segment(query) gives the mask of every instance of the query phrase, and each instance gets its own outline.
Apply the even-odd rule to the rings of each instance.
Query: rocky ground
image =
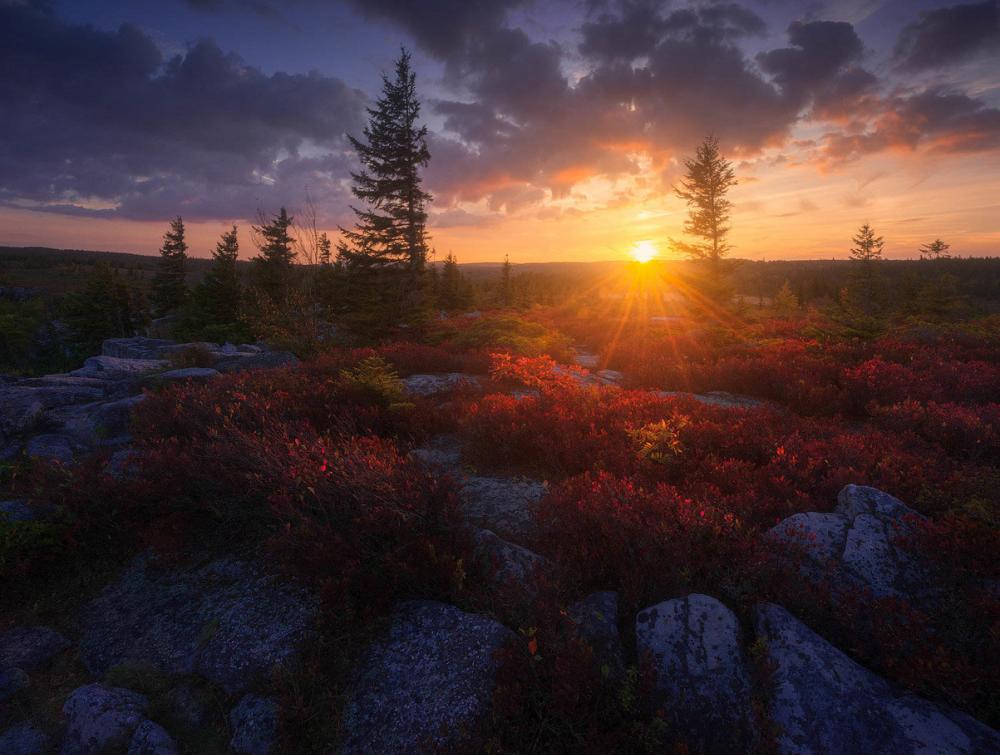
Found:
[[[222,724],[233,753],[269,753],[274,745],[280,710],[268,684],[275,669],[293,663],[313,634],[318,609],[315,598],[270,576],[264,565],[233,557],[167,567],[142,556],[83,604],[69,631],[21,624],[0,632],[0,753],[175,753],[177,732]],[[778,749],[784,753],[1000,753],[999,733],[964,714],[902,692],[858,664],[778,605],[758,604],[748,625],[714,596],[693,594],[649,606],[632,616],[619,616],[617,594],[605,592],[587,596],[567,612],[612,674],[643,661],[652,664],[655,702],[705,752],[746,752],[760,740],[759,719],[752,710],[750,648],[761,648],[773,676],[767,718],[776,726]],[[399,753],[453,748],[489,713],[498,663],[495,653],[515,632],[493,618],[432,601],[410,601],[397,605],[384,632],[373,640],[359,668],[344,714],[343,752]],[[223,372],[295,363],[292,355],[249,346],[190,345],[145,338],[106,341],[102,354],[72,373],[5,382],[0,388],[0,439],[7,457],[22,453],[69,463],[94,448],[111,447],[121,464],[128,449],[129,414],[144,389],[178,380],[208,380]],[[936,599],[922,588],[920,559],[902,553],[892,541],[920,516],[899,500],[874,489],[849,484],[841,492],[833,513],[796,514],[764,535],[801,548],[804,557],[788,563],[811,578],[834,572],[845,587],[863,586],[880,596],[897,596],[917,603]],[[508,585],[546,567],[546,560],[526,547],[531,540],[532,510],[547,492],[544,482],[517,477],[483,476],[462,466],[459,440],[445,435],[411,453],[435,473],[454,477],[479,556],[496,567],[497,581]],[[55,735],[18,702],[29,688],[45,685],[50,668],[69,659],[83,669],[83,678],[61,703],[61,727]],[[428,397],[479,381],[465,374],[411,375],[405,389]],[[168,690],[156,706],[113,670],[125,667],[153,673]],[[17,500],[0,503],[0,515],[16,523],[47,515],[43,509]],[[727,407],[745,407],[756,400],[727,394],[703,394],[695,398]],[[175,368],[171,357],[194,350],[210,359],[212,366]],[[620,382],[621,374],[602,370],[580,378],[607,387]],[[584,367],[597,367],[590,354],[577,359]],[[635,643],[622,641],[620,631],[634,632]]]

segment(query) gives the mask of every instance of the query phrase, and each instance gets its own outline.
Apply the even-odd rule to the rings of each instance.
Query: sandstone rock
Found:
[[[909,753],[977,753],[1000,752],[1000,734],[968,716],[896,690],[884,680],[857,664],[817,635],[778,605],[760,605],[755,610],[756,633],[766,641],[768,656],[775,669],[773,676],[775,690],[771,714],[780,729],[777,740],[779,752],[806,755],[877,752],[905,755]]]
[[[278,707],[274,700],[256,695],[245,695],[230,713],[230,724],[233,734],[230,745],[233,752],[242,755],[267,755],[274,749],[278,725]]]
[[[25,448],[25,452],[29,458],[48,461],[56,461],[66,464],[72,463],[74,456],[74,450],[70,439],[63,435],[55,434],[41,434],[30,439]]]
[[[24,722],[13,726],[0,733],[0,753],[7,755],[43,755],[50,751],[50,742],[48,736],[29,722]]]
[[[792,544],[803,549],[806,559],[802,565],[803,574],[814,580],[824,573],[832,573],[844,587],[859,586],[869,589],[876,597],[894,596],[917,597],[922,593],[923,575],[913,557],[893,542],[897,537],[911,532],[912,523],[923,518],[897,499],[873,488],[848,484],[838,495],[838,504],[833,513],[804,513],[791,516],[768,531],[767,536],[780,542]]]
[[[63,712],[67,725],[66,735],[61,750],[62,755],[88,755],[116,748],[124,749],[129,743],[134,732],[144,720],[148,702],[146,697],[130,690],[110,687],[95,683],[78,688],[70,695],[63,707]]]
[[[144,720],[135,730],[128,747],[127,755],[177,755],[179,751],[175,742],[161,726],[149,720]]]
[[[477,389],[481,387],[478,381],[474,377],[461,373],[443,373],[441,374],[419,374],[410,376],[402,380],[404,391],[415,395],[428,396],[463,389]]]
[[[148,663],[168,674],[199,674],[233,693],[243,691],[273,668],[292,662],[307,636],[316,610],[314,601],[300,591],[267,576],[249,563],[224,558],[197,569],[159,571],[140,557],[120,579],[105,589],[82,613],[81,659],[91,673],[100,674],[125,661]]]
[[[493,570],[494,587],[499,587],[510,582],[518,583],[527,587],[528,578],[533,574],[547,568],[548,562],[545,558],[522,546],[510,542],[499,537],[488,529],[472,528],[475,555],[486,562]]]
[[[663,707],[685,737],[685,742],[696,750],[710,752],[746,752],[752,740],[750,685],[743,655],[740,628],[736,616],[719,601],[704,595],[693,594],[683,598],[669,600],[641,611],[636,618],[636,644],[641,663],[646,658],[652,659],[655,678],[655,704]]]
[[[598,592],[588,596],[569,607],[567,612],[569,617],[577,626],[580,637],[589,643],[597,660],[609,675],[619,676],[625,668],[624,657],[618,626],[618,594],[614,592]]]
[[[32,626],[30,627],[16,627],[0,634],[0,669],[9,668],[18,668],[30,673],[45,667],[53,657],[71,645],[68,640],[53,629],[43,626]]]
[[[496,477],[465,476],[459,478],[459,496],[466,519],[475,525],[486,528],[505,538],[521,539],[530,533],[533,525],[532,510],[547,492],[547,487],[541,482],[523,479]]]
[[[299,365],[299,360],[292,352],[282,351],[263,351],[247,356],[232,356],[221,359],[215,363],[214,368],[221,373],[229,373],[253,370],[295,366]]]
[[[94,377],[112,380],[136,378],[169,368],[171,364],[167,361],[156,359],[133,359],[102,356],[89,357],[84,361],[84,366],[69,373],[72,375],[88,377]]]
[[[452,606],[429,601],[414,601],[400,604],[394,612],[387,635],[373,644],[362,667],[344,717],[344,753],[396,753],[455,749],[468,744],[481,720],[489,712],[497,664],[494,654],[503,644],[514,637],[513,633],[489,618],[466,613]]]
[[[30,681],[28,676],[22,669],[16,668],[9,668],[5,669],[0,669],[0,704],[12,698],[28,685]]]

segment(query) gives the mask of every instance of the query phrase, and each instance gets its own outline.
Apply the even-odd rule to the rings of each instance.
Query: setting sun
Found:
[[[650,261],[657,256],[657,248],[654,242],[647,240],[634,242],[630,253],[633,259],[640,263],[645,263]]]

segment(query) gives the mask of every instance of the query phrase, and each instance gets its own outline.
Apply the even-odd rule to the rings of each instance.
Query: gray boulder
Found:
[[[209,380],[222,374],[216,369],[204,367],[189,367],[185,368],[171,370],[157,374],[154,379],[158,384],[163,383],[192,381],[201,382]]]
[[[101,355],[122,359],[140,359],[145,360],[161,358],[160,350],[173,345],[173,342],[165,339],[137,336],[133,337],[107,339],[102,343]]]
[[[74,458],[74,449],[70,439],[64,435],[47,433],[32,437],[26,445],[25,452],[29,458],[39,460],[56,461],[66,464],[72,463]]]
[[[179,751],[175,742],[161,726],[149,720],[144,720],[135,730],[128,747],[127,755],[177,755]]]
[[[588,596],[569,607],[567,614],[577,627],[578,634],[592,647],[596,658],[606,675],[617,676],[623,672],[625,665],[618,624],[618,606],[619,600],[617,592],[598,592]]]
[[[113,749],[125,749],[129,744],[134,732],[144,720],[148,702],[145,696],[127,689],[110,687],[95,683],[78,688],[70,695],[62,709],[66,724],[66,732],[61,751],[62,755],[87,755]]]
[[[479,724],[488,712],[495,683],[496,661],[495,652],[515,635],[488,617],[466,613],[452,606],[429,601],[414,601],[400,604],[395,610],[387,634],[373,644],[362,666],[344,717],[344,753],[385,753],[448,750],[470,745]]]
[[[878,752],[906,755],[910,753],[1000,753],[1000,734],[968,716],[894,689],[890,684],[859,665],[821,638],[779,606],[767,604],[755,608],[757,635],[765,640],[769,659],[774,668],[773,681],[775,686],[771,713],[773,721],[780,729],[777,739],[778,751],[803,755]]]
[[[779,542],[792,545],[802,550],[805,556],[801,566],[802,572],[812,580],[831,573],[843,587],[859,586],[868,589],[877,597],[895,596],[920,597],[925,589],[925,580],[920,566],[911,555],[894,542],[898,537],[910,534],[914,523],[924,518],[892,496],[870,487],[847,485],[839,492],[837,505],[833,513],[800,513],[787,518],[767,532],[767,536]]]
[[[0,733],[0,753],[7,755],[43,755],[50,751],[50,741],[48,736],[29,722],[23,722],[7,729]]]
[[[142,557],[83,610],[80,657],[91,674],[102,674],[113,666],[128,661],[150,664],[165,673],[176,675],[197,673],[232,693],[243,691],[274,668],[293,662],[307,637],[316,612],[315,602],[301,591],[266,575],[247,562],[223,559],[193,570],[158,570]]]
[[[525,479],[493,477],[465,476],[459,478],[459,496],[466,519],[475,525],[489,529],[502,537],[517,540],[522,539],[530,533],[533,527],[532,514],[533,509],[548,491],[544,483]]]
[[[524,547],[500,538],[490,530],[472,527],[474,555],[491,569],[493,577],[493,587],[498,588],[510,583],[521,585],[530,591],[528,579],[532,574],[545,570],[549,565],[547,559]]]
[[[120,358],[101,355],[87,358],[82,367],[69,373],[75,376],[90,377],[108,380],[133,379],[169,368],[170,364],[167,360],[153,359],[138,359]]]
[[[461,373],[443,373],[441,374],[416,374],[403,379],[403,388],[408,393],[421,396],[427,396],[454,391],[460,389],[468,389],[477,390],[481,388],[479,381],[475,377]]]
[[[5,669],[0,669],[0,704],[12,698],[22,690],[28,686],[30,680],[28,676],[22,669],[16,668],[9,668]]]
[[[671,720],[685,736],[686,744],[699,751],[714,752],[746,752],[753,739],[750,699],[751,688],[743,654],[740,626],[736,616],[718,600],[705,595],[693,594],[683,598],[669,600],[641,611],[636,618],[636,644],[640,662],[651,661],[655,679],[654,704],[664,709]]]
[[[243,697],[230,714],[230,724],[233,734],[230,745],[232,751],[241,755],[267,755],[274,749],[278,730],[278,706],[273,699],[250,694]]]
[[[54,656],[69,647],[70,642],[58,632],[45,626],[32,626],[30,627],[16,627],[0,634],[0,669],[9,668],[18,668],[30,673],[46,667]]]
[[[225,357],[215,362],[214,368],[221,373],[229,373],[263,369],[298,366],[299,360],[293,353],[286,351],[262,351],[257,353],[249,353],[246,357],[242,354]]]

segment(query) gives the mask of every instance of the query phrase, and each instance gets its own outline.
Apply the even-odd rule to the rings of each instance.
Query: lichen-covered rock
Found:
[[[8,668],[4,669],[0,669],[0,704],[12,698],[22,690],[28,686],[30,680],[28,676],[22,669],[16,668]]]
[[[179,751],[175,742],[161,726],[149,720],[144,720],[135,730],[128,747],[127,755],[177,755]]]
[[[546,484],[537,481],[517,478],[462,476],[459,480],[459,496],[466,519],[475,525],[489,529],[502,537],[518,540],[524,538],[532,529],[532,510],[547,492]]]
[[[29,627],[16,627],[0,634],[0,669],[9,668],[18,668],[30,673],[45,667],[54,656],[69,647],[69,641],[59,633],[52,629],[44,626],[33,626]]]
[[[487,617],[466,613],[453,606],[427,601],[401,603],[394,612],[387,635],[373,644],[362,667],[344,717],[344,753],[395,753],[446,750],[469,744],[480,722],[488,712],[495,683],[496,651],[513,636],[512,632]]]
[[[592,647],[596,658],[607,675],[619,675],[624,669],[624,658],[618,626],[618,594],[614,592],[598,592],[588,596],[569,607],[567,613],[569,617],[577,626],[578,634]]]
[[[170,368],[169,361],[158,359],[144,359],[120,358],[101,355],[87,358],[82,367],[69,373],[74,376],[93,377],[114,380],[120,379],[135,378]]]
[[[923,573],[912,555],[898,546],[896,539],[912,532],[913,523],[922,519],[920,515],[892,496],[870,487],[847,484],[840,492],[835,510],[831,513],[800,513],[787,518],[768,531],[768,537],[800,548],[806,556],[800,567],[806,576],[814,580],[824,574],[832,574],[843,587],[863,586],[877,597],[896,596],[919,597],[923,588]]]
[[[476,378],[462,373],[445,373],[441,374],[419,374],[410,376],[402,380],[404,391],[415,395],[428,396],[460,389],[479,389],[480,385]]]
[[[107,587],[83,612],[80,656],[90,673],[101,674],[113,666],[128,661],[148,663],[168,674],[199,674],[233,693],[243,691],[273,668],[292,662],[309,633],[316,609],[314,601],[296,588],[267,576],[247,562],[223,559],[194,570],[158,570],[145,558],[139,558],[120,580]]]
[[[232,751],[241,755],[267,755],[274,749],[278,727],[278,706],[274,700],[253,694],[244,696],[230,714],[230,725],[233,733],[230,745]]]
[[[62,755],[90,755],[115,748],[124,749],[129,743],[134,732],[144,720],[148,702],[145,696],[127,689],[110,687],[99,684],[91,684],[76,689],[70,695],[63,707],[63,714],[66,721],[66,732],[61,751]]]
[[[133,337],[115,338],[107,339],[103,342],[101,351],[102,355],[121,359],[155,359],[160,358],[160,348],[173,346],[172,341],[164,339],[135,336]]]
[[[7,755],[43,755],[51,750],[49,738],[46,734],[29,722],[23,722],[0,732],[0,753]]]
[[[25,452],[28,457],[36,460],[55,461],[65,464],[71,464],[74,458],[74,450],[70,439],[63,435],[46,433],[34,436],[26,443]]]
[[[219,360],[212,366],[221,373],[229,373],[253,370],[295,366],[299,364],[299,360],[292,352],[282,351],[263,351],[255,353],[241,352],[237,355],[228,356]]]
[[[777,743],[780,752],[804,755],[838,755],[842,753],[881,752],[905,755],[912,753],[1000,753],[1000,734],[968,716],[894,689],[890,684],[857,664],[817,635],[778,605],[759,605],[755,611],[756,634],[766,642],[768,658],[773,666],[774,692],[771,713],[773,721],[779,728]]]
[[[500,538],[490,530],[478,528],[472,528],[475,557],[483,560],[492,571],[495,588],[512,582],[522,585],[531,590],[527,583],[530,576],[547,568],[549,563],[544,557],[524,547]]]
[[[655,679],[654,701],[676,725],[689,746],[705,752],[746,752],[752,740],[750,685],[743,653],[740,627],[736,616],[718,600],[705,595],[693,594],[683,598],[669,600],[641,611],[636,618],[636,644],[640,662],[651,661]]]

